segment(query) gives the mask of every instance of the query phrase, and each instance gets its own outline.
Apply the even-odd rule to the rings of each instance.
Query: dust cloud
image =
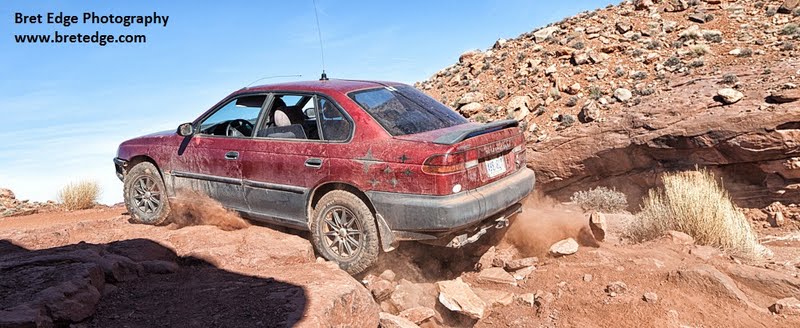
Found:
[[[171,211],[169,217],[169,228],[178,229],[188,226],[203,225],[211,225],[216,226],[223,230],[228,231],[243,229],[248,227],[249,223],[240,217],[236,212],[225,209],[219,202],[203,194],[189,190],[179,190],[176,194],[176,199],[171,202]]]
[[[581,246],[599,247],[599,243],[595,240],[583,211],[579,207],[561,203],[538,193],[528,197],[523,203],[523,212],[517,215],[501,243],[506,243],[516,248],[521,255],[542,257],[546,256],[551,245],[563,239],[574,238]]]

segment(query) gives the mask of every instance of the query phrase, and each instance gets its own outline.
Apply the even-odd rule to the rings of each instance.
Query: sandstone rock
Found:
[[[707,18],[706,14],[702,13],[696,13],[689,15],[688,19],[694,22],[701,23],[706,23],[706,18]]]
[[[771,101],[777,103],[789,103],[794,102],[800,100],[800,89],[784,89],[777,91],[773,92],[767,99]]]
[[[151,260],[139,262],[143,269],[145,273],[161,274],[165,274],[174,273],[180,270],[180,266],[174,262],[158,260]]]
[[[614,97],[618,100],[622,102],[626,102],[632,98],[632,94],[630,90],[623,88],[619,88],[614,91]]]
[[[669,0],[665,1],[667,5],[664,10],[667,12],[679,12],[684,11],[689,8],[688,2],[685,0]]]
[[[470,116],[478,113],[482,111],[484,107],[481,103],[474,102],[467,104],[460,107],[459,108],[460,111]]]
[[[627,290],[627,286],[624,282],[620,281],[616,281],[607,285],[605,290],[609,295],[613,297],[626,292]]]
[[[409,309],[400,312],[399,315],[401,317],[409,320],[413,322],[418,325],[435,316],[436,312],[433,309],[425,307],[417,307]]]
[[[535,264],[539,262],[537,257],[527,257],[525,258],[512,260],[506,263],[506,264],[505,268],[509,270],[516,270],[535,265]]]
[[[559,27],[554,25],[549,27],[543,28],[538,30],[533,33],[534,39],[536,43],[540,43],[551,37],[552,35],[560,30]]]
[[[0,188],[0,199],[5,199],[12,200],[16,199],[15,196],[15,194],[9,189],[4,188]]]
[[[517,280],[524,280],[528,278],[536,269],[536,267],[534,266],[529,266],[517,270],[513,272],[513,277]]]
[[[595,101],[590,100],[583,105],[578,117],[581,121],[586,123],[594,121],[600,119],[600,110]]]
[[[634,6],[636,10],[644,10],[649,9],[654,6],[653,1],[654,0],[634,0]]]
[[[693,288],[701,288],[705,291],[715,293],[728,298],[738,301],[759,312],[765,312],[764,309],[751,302],[745,293],[741,291],[735,282],[728,276],[718,270],[714,267],[706,264],[702,264],[668,273],[668,280],[674,282],[687,284]]]
[[[557,72],[557,66],[554,64],[553,64],[549,66],[545,69],[545,74],[548,76]]]
[[[524,304],[530,306],[534,306],[535,302],[535,294],[531,293],[526,293],[518,296],[517,299]]]
[[[436,282],[439,292],[438,301],[449,310],[466,315],[474,319],[480,319],[488,314],[486,303],[479,297],[475,293],[471,288],[458,277],[454,280]]]
[[[628,23],[621,22],[617,22],[615,25],[615,28],[618,33],[623,34],[624,34],[632,30],[632,25]]]
[[[658,296],[656,293],[650,292],[645,292],[642,299],[649,303],[656,303],[658,300]]]
[[[413,322],[407,319],[387,313],[381,311],[380,316],[380,328],[418,328],[419,326]]]
[[[506,291],[496,290],[492,289],[488,289],[474,288],[474,292],[487,304],[490,306],[506,306],[512,304],[514,300],[514,294]]]
[[[430,284],[414,283],[401,279],[395,288],[395,290],[390,297],[390,302],[400,311],[420,306],[433,308],[435,305],[435,298],[436,292]]]
[[[694,244],[694,238],[682,232],[672,230],[668,230],[665,234],[674,244],[683,245],[690,245]]]
[[[588,54],[584,52],[576,52],[572,54],[572,59],[575,65],[582,65],[590,63],[590,59]]]
[[[465,105],[471,103],[479,103],[484,101],[485,99],[484,94],[480,92],[470,92],[466,93],[459,99],[458,104],[461,105]]]
[[[780,227],[784,225],[786,220],[782,211],[776,211],[769,216],[768,221],[772,227]]]
[[[779,13],[790,14],[798,7],[798,4],[800,4],[800,0],[785,0],[778,10]]]
[[[589,225],[591,230],[594,237],[597,241],[603,241],[605,238],[607,230],[607,222],[604,214],[600,212],[594,211],[589,215]]]
[[[707,261],[716,256],[720,253],[716,248],[710,246],[702,245],[695,245],[690,249],[689,253],[703,260]]]
[[[769,307],[770,311],[777,314],[800,315],[800,300],[794,297],[787,297],[779,300],[775,303]]]
[[[589,282],[593,281],[593,275],[591,274],[584,274],[583,279],[584,282]]]
[[[480,258],[476,265],[476,270],[482,270],[487,269],[493,266],[492,264],[497,254],[496,248],[495,246],[491,246]]]
[[[496,267],[485,269],[480,272],[478,278],[481,281],[488,282],[492,282],[502,284],[507,284],[516,286],[516,279],[502,268]]]
[[[800,279],[785,273],[769,269],[750,266],[732,265],[724,269],[729,275],[740,286],[744,286],[757,291],[762,294],[775,298],[783,298],[798,295],[800,295]]]
[[[567,238],[569,239],[562,240],[552,245],[549,250],[550,254],[554,256],[560,256],[569,255],[573,254],[577,252],[579,247],[578,243],[572,238]]]
[[[716,99],[726,105],[733,104],[741,100],[745,96],[740,92],[731,88],[724,88],[719,90],[718,90]]]
[[[379,277],[386,280],[390,281],[394,281],[396,277],[396,274],[391,270],[388,269],[381,273]]]
[[[380,302],[389,298],[393,293],[395,291],[395,287],[390,281],[382,279],[378,279],[380,280],[375,281],[367,286],[368,289],[374,297],[376,301]]]

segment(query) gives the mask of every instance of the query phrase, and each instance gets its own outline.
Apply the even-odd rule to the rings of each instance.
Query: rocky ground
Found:
[[[595,224],[589,224],[589,215],[571,205],[530,200],[507,232],[493,236],[460,251],[407,243],[394,252],[385,254],[374,268],[354,279],[328,262],[315,259],[311,245],[302,235],[257,225],[232,226],[218,219],[211,226],[199,221],[197,226],[176,225],[157,227],[130,224],[122,207],[35,215],[0,219],[0,327],[67,325],[78,327],[145,327],[165,325],[244,326],[290,326],[417,327],[461,327],[652,326],[656,327],[703,326],[791,327],[800,325],[800,222],[791,218],[781,227],[761,226],[758,215],[751,215],[763,243],[776,253],[772,259],[754,261],[726,254],[714,248],[694,244],[692,238],[677,231],[643,244],[633,244],[623,238],[629,214],[595,215]]]
[[[38,213],[58,211],[62,209],[55,201],[42,202],[31,202],[27,200],[18,200],[12,190],[0,188],[0,218],[5,217],[28,215]]]
[[[537,173],[540,190],[566,201],[573,192],[595,186],[617,187],[633,200],[658,183],[658,173],[701,166],[710,168],[731,182],[728,186],[738,202],[751,207],[764,207],[777,200],[792,203],[800,199],[800,145],[800,122],[798,78],[800,67],[797,45],[800,38],[800,11],[795,0],[767,1],[743,0],[734,1],[636,0],[571,17],[510,40],[499,39],[489,50],[465,52],[454,65],[445,68],[416,86],[477,122],[508,118],[518,119],[527,131],[529,164]],[[631,211],[638,208],[636,200],[631,202]]]

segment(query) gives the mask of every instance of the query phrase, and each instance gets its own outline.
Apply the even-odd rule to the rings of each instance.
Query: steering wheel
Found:
[[[252,131],[254,127],[252,123],[246,120],[242,119],[235,119],[228,122],[226,128],[226,136],[242,136],[247,135]]]

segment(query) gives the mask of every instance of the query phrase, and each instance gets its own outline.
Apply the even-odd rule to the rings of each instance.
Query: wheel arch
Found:
[[[384,252],[388,252],[393,250],[398,246],[393,232],[381,215],[376,210],[372,202],[366,194],[354,185],[343,182],[328,182],[318,186],[310,193],[306,209],[309,225],[310,226],[315,207],[321,198],[330,191],[339,190],[350,192],[355,195],[364,202],[374,217],[378,232],[379,241]]]

